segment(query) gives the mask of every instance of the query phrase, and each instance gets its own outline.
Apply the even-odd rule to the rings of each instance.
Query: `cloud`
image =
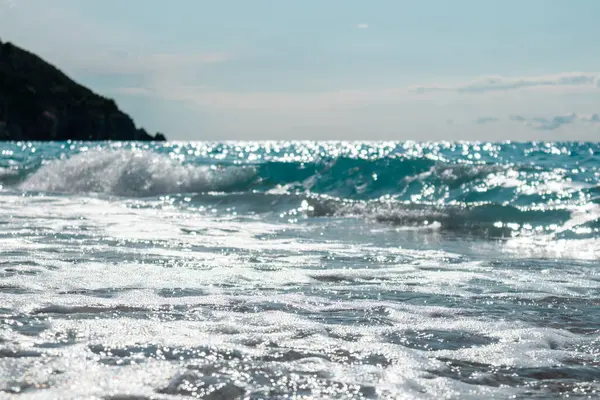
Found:
[[[520,87],[526,87],[524,82],[543,84],[563,85],[563,90],[549,94],[545,92],[531,91],[526,94],[512,91],[495,89],[494,96],[470,97],[461,96],[461,92],[456,90],[428,91],[417,92],[411,87],[368,88],[353,90],[347,90],[282,92],[274,91],[223,91],[216,87],[192,87],[166,80],[160,81],[156,79],[149,85],[136,88],[128,87],[117,88],[113,91],[123,94],[150,96],[167,100],[176,100],[189,101],[199,106],[217,109],[250,109],[279,110],[286,109],[309,110],[325,108],[344,108],[351,109],[375,107],[404,107],[410,102],[426,107],[442,105],[447,108],[449,104],[453,104],[453,109],[470,113],[470,122],[481,112],[488,114],[486,117],[477,119],[476,123],[482,125],[488,123],[495,122],[489,114],[495,115],[497,107],[502,107],[505,114],[520,115],[525,106],[529,112],[557,112],[546,108],[544,104],[564,104],[563,94],[570,93],[576,82],[585,87],[596,77],[592,74],[587,75],[572,73],[554,74],[554,81],[545,76],[531,77],[526,81],[520,81]],[[503,87],[508,87],[509,78],[496,78],[493,82],[505,82]],[[226,59],[216,58],[212,62],[219,62]],[[459,84],[450,87],[464,87]],[[580,92],[573,89],[573,93]],[[518,87],[514,84],[510,87]],[[600,95],[600,91],[594,91]]]
[[[477,124],[485,124],[499,121],[499,119],[494,117],[481,117],[475,120],[476,125]]]
[[[538,131],[552,131],[560,128],[564,126],[580,122],[596,124],[600,124],[600,114],[596,113],[588,115],[573,113],[568,113],[570,114],[559,115],[547,118],[545,117],[527,117],[519,115],[511,116],[509,119],[514,122],[518,122]]]
[[[198,106],[216,109],[247,110],[287,110],[299,112],[303,111],[336,108],[352,108],[369,106],[375,104],[401,103],[409,99],[403,90],[361,90],[354,91],[346,90],[323,92],[249,92],[223,91],[213,90],[202,86],[170,85],[166,81],[162,84],[150,87],[120,87],[112,91],[124,94],[142,96],[150,96],[169,100],[190,101]]]
[[[600,123],[600,114],[596,113],[593,114],[583,118],[584,122],[585,121],[596,123]]]
[[[549,119],[545,118],[535,118],[528,123],[533,129],[540,130],[554,130],[559,128],[564,125],[571,124],[580,118],[575,114],[570,114],[568,115],[563,115],[555,116]]]
[[[562,74],[522,77],[515,77],[493,76],[481,77],[468,82],[459,83],[451,85],[429,85],[412,87],[411,90],[418,93],[435,92],[479,93],[484,93],[494,91],[503,91],[538,88],[565,87],[581,87],[595,89],[600,88],[600,73],[592,73],[571,72]]]
[[[516,122],[525,122],[528,120],[525,117],[517,115],[516,115],[509,117],[510,120]]]
[[[588,114],[568,113],[569,114],[558,115],[547,117],[528,117],[521,115],[512,115],[508,117],[508,121],[516,122],[535,130],[540,131],[551,131],[556,130],[566,125],[573,124],[579,122],[596,124],[600,124],[600,114],[596,113],[592,114]],[[473,121],[477,124],[486,124],[492,122],[501,122],[501,118],[491,117],[481,117]]]
[[[360,23],[355,26],[359,29],[365,29],[369,28],[369,25],[365,23]]]

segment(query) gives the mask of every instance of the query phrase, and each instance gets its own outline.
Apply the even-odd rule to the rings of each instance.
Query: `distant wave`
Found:
[[[307,218],[360,218],[399,227],[459,232],[494,237],[530,234],[563,236],[596,237],[600,231],[600,191],[596,183],[598,168],[593,154],[577,144],[577,163],[572,155],[558,156],[550,162],[547,153],[517,155],[507,152],[510,161],[467,162],[454,153],[438,158],[421,155],[390,154],[379,157],[353,157],[348,155],[299,158],[267,157],[257,149],[255,160],[226,157],[195,156],[179,157],[177,152],[166,153],[155,149],[116,149],[108,147],[85,151],[45,153],[44,157],[28,153],[15,153],[15,159],[0,166],[0,182],[4,187],[33,192],[98,193],[129,198],[185,195],[192,203],[209,205],[216,209],[226,205],[241,213],[263,214],[274,213],[286,218],[303,215]]]
[[[518,164],[498,163],[468,163],[452,161],[440,161],[425,157],[399,155],[370,159],[343,156],[305,161],[283,161],[276,159],[267,159],[260,162],[249,162],[245,160],[220,160],[188,157],[185,162],[171,155],[148,150],[102,149],[82,152],[47,160],[30,160],[20,165],[19,169],[5,168],[0,172],[0,182],[7,184],[18,183],[23,190],[80,193],[93,192],[135,197],[182,193],[200,193],[212,191],[233,192],[267,191],[301,192],[327,195],[344,199],[367,200],[387,197],[417,203],[475,203],[479,202],[503,204],[510,203],[543,203],[548,201],[548,196],[594,192],[597,188],[590,183],[572,180],[568,170],[553,170],[523,162]]]
[[[600,206],[556,209],[535,210],[508,205],[489,204],[453,205],[433,205],[404,203],[393,201],[346,201],[327,198],[314,197],[307,200],[308,207],[304,207],[306,214],[312,217],[355,217],[367,219],[399,227],[418,229],[436,230],[490,237],[511,237],[515,234],[531,234],[562,235],[567,231],[571,232],[574,228],[589,227],[598,223],[600,219]]]

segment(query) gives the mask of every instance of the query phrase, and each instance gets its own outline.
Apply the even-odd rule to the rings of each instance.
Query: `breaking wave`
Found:
[[[40,167],[36,172],[26,178],[20,186],[23,190],[74,193],[101,193],[122,196],[137,196],[142,197],[178,193],[233,190],[253,178],[255,174],[254,168],[230,168],[222,170],[208,166],[184,165],[166,156],[148,152],[119,150],[121,151],[97,151],[80,153],[69,158],[53,160]]]
[[[203,205],[244,214],[275,214],[287,219],[330,217],[335,218],[360,218],[399,227],[450,231],[497,237],[520,235],[553,235],[558,238],[597,237],[600,227],[597,149],[592,145],[572,144],[571,149],[525,144],[489,156],[469,157],[469,150],[458,154],[455,150],[444,153],[438,148],[433,154],[393,151],[366,157],[359,154],[374,154],[373,146],[364,146],[363,153],[330,153],[295,145],[276,154],[269,153],[268,145],[259,146],[251,151],[254,160],[236,149],[220,144],[218,149],[200,152],[190,144],[180,148],[121,148],[101,147],[90,149],[75,146],[75,151],[47,151],[41,155],[16,153],[0,167],[0,183],[7,189],[35,192],[82,194],[96,193],[135,199],[169,196],[176,201],[184,195],[188,200],[180,205]]]

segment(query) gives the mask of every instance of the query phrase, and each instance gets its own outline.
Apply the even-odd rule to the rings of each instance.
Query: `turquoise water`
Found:
[[[371,398],[596,398],[600,390],[600,232],[600,143],[358,143],[354,142],[110,143],[60,143],[3,143],[0,150],[0,396],[35,398]]]

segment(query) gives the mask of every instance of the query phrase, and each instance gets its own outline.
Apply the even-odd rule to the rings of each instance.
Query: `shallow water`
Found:
[[[249,398],[395,398],[418,399],[462,398],[598,398],[600,391],[600,267],[598,176],[600,172],[600,145],[582,143],[262,143],[170,143],[166,144],[10,143],[0,146],[0,398],[44,398],[163,399],[192,397],[212,399]]]

